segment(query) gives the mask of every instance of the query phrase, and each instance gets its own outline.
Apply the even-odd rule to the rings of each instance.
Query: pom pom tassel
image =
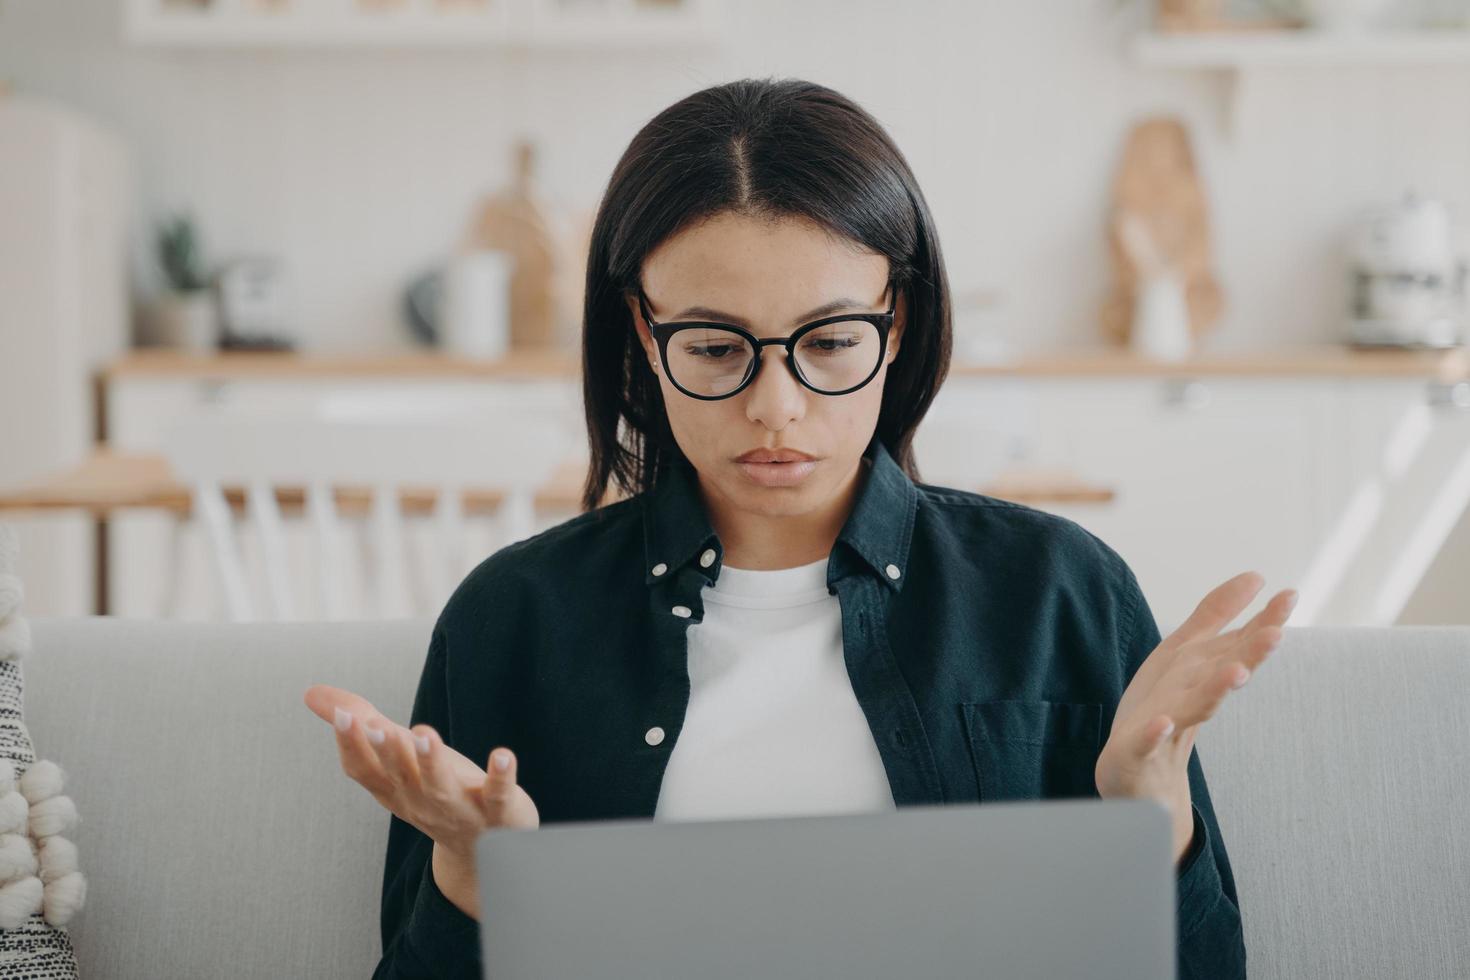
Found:
[[[79,870],[78,851],[74,843],[60,835],[79,821],[74,801],[62,793],[65,773],[53,760],[38,760],[16,781],[16,789],[10,796],[19,797],[28,805],[28,813],[24,820],[31,836],[40,845],[37,859],[29,871],[43,887],[30,914],[41,913],[48,924],[55,926],[66,925],[85,902],[86,878]],[[0,817],[3,813],[8,797],[0,797]],[[4,838],[0,836],[0,861],[4,856]],[[0,787],[7,773],[0,767]],[[18,848],[14,857],[18,864],[22,860]],[[35,848],[28,837],[26,846]]]
[[[33,805],[52,797],[58,796],[62,790],[64,775],[58,764],[48,760],[40,760],[29,767],[19,781],[19,790],[29,803]]]
[[[13,790],[0,797],[0,834],[17,834],[26,832],[30,810],[30,806],[22,794]]]
[[[39,877],[44,887],[42,914],[47,923],[54,926],[66,925],[85,902],[86,880],[78,869],[78,849],[72,841],[54,834],[41,840],[39,856]]]
[[[24,617],[14,615],[0,621],[0,659],[20,659],[30,651],[32,642],[30,625]]]
[[[56,796],[41,801],[30,807],[29,828],[31,835],[39,840],[66,831],[77,823],[77,810],[71,798],[67,796]]]
[[[39,863],[34,844],[27,835],[16,833],[7,833],[0,836],[0,885],[17,879],[37,874]]]
[[[74,871],[44,885],[43,914],[46,921],[53,926],[64,926],[84,904],[86,889],[85,877],[78,871]]]
[[[27,876],[0,886],[0,929],[16,929],[25,923],[28,918],[41,911],[44,894],[44,886],[40,879],[34,876]]]
[[[49,884],[78,870],[78,851],[76,845],[69,840],[60,836],[50,836],[41,842],[39,854],[39,876],[44,884]]]

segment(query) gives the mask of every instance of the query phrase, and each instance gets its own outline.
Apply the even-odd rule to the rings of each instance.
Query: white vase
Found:
[[[218,348],[218,313],[212,292],[208,289],[185,292],[166,292],[157,298],[145,320],[146,328],[140,340],[144,346],[159,346],[199,352],[213,351]]]
[[[449,262],[445,275],[442,314],[440,323],[441,343],[446,351],[466,357],[492,359],[504,356],[510,345],[510,284],[515,265],[515,256],[503,251],[481,250],[454,256]]]
[[[1183,285],[1177,277],[1169,274],[1158,274],[1145,279],[1138,294],[1130,337],[1130,346],[1134,352],[1148,358],[1167,361],[1185,360],[1191,354],[1192,340],[1187,302]]]

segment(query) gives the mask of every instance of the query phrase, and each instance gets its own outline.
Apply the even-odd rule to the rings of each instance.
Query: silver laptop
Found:
[[[1091,798],[907,807],[890,813],[675,822],[628,820],[547,824],[536,831],[498,830],[484,832],[476,843],[484,976],[493,980],[642,980],[764,978],[1034,978],[1040,980],[1075,977],[1162,980],[1175,977],[1175,881],[1169,815],[1152,800],[1105,800]]]

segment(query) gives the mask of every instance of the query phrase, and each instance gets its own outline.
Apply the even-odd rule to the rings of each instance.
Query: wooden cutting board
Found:
[[[496,250],[511,254],[515,261],[510,290],[510,347],[514,350],[548,349],[558,346],[557,309],[558,240],[534,184],[535,150],[530,141],[517,143],[515,173],[513,183],[483,200],[460,244],[461,251]]]
[[[1196,344],[1213,328],[1223,308],[1223,293],[1213,273],[1207,200],[1197,170],[1188,131],[1182,121],[1172,117],[1158,117],[1138,123],[1129,133],[1113,186],[1107,236],[1114,277],[1113,285],[1100,313],[1104,334],[1111,343],[1128,347],[1141,275],[1120,234],[1119,216],[1131,212],[1139,217],[1155,249],[1183,279],[1192,336]]]

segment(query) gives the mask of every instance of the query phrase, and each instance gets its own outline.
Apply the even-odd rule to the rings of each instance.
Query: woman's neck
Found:
[[[860,459],[838,493],[823,506],[816,510],[794,515],[765,515],[736,510],[706,491],[703,495],[711,522],[724,547],[723,564],[741,569],[772,570],[796,567],[817,561],[829,555],[855,503],[865,471],[865,459]]]

